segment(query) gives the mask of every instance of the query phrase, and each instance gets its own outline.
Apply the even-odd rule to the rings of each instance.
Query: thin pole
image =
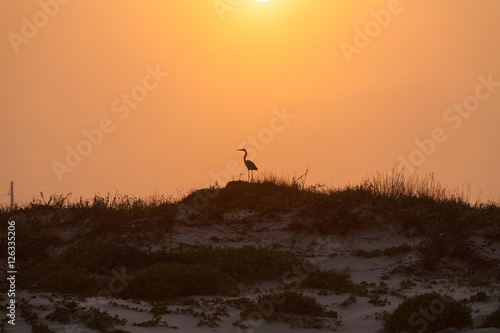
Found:
[[[11,210],[14,210],[14,188],[13,181],[11,181],[11,188],[10,192],[11,196]]]

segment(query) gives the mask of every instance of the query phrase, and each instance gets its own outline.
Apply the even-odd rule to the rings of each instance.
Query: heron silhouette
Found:
[[[245,153],[244,158],[244,162],[248,170],[248,180],[249,182],[250,172],[251,170],[252,172],[252,180],[253,178],[253,170],[258,170],[258,169],[255,164],[251,161],[246,159],[247,155],[248,154],[246,149],[236,149],[239,151],[244,151]]]

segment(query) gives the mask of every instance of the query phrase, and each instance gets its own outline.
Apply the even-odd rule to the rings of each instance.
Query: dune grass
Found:
[[[55,255],[35,256],[21,267],[19,283],[20,287],[36,291],[50,291],[65,294],[92,295],[102,288],[106,289],[109,283],[117,274],[131,277],[123,291],[124,296],[148,298],[163,297],[180,297],[198,293],[205,295],[223,293],[230,293],[236,290],[235,282],[252,283],[256,281],[281,279],[283,272],[291,270],[302,262],[293,253],[253,246],[233,247],[217,247],[203,246],[146,252],[132,246],[91,242],[69,247],[62,253]],[[198,290],[192,286],[206,287]],[[223,281],[222,286],[214,282]],[[164,279],[157,279],[162,275]]]
[[[72,194],[52,194],[47,197],[42,191],[39,196],[24,204],[16,205],[13,212],[7,205],[0,206],[0,214],[9,215],[22,212],[38,212],[50,210],[67,210],[80,213],[103,214],[124,217],[137,217],[158,216],[163,215],[170,216],[174,216],[177,211],[176,205],[177,201],[172,198],[156,194],[145,198],[120,194],[118,193],[113,194],[109,193],[102,195],[98,193],[91,198],[85,199],[82,197],[72,201]]]
[[[245,328],[246,321],[254,321],[259,319],[263,319],[269,322],[279,321],[288,323],[295,327],[322,329],[329,327],[320,318],[338,319],[337,312],[327,310],[313,297],[302,294],[295,291],[276,291],[274,292],[265,294],[258,296],[256,300],[250,300],[244,304],[244,308],[240,315],[242,319],[236,324]]]
[[[473,323],[471,314],[472,312],[470,305],[462,301],[457,301],[451,297],[434,292],[421,294],[408,298],[395,309],[393,313],[389,314],[385,319],[384,328],[384,332],[388,333],[405,331],[408,332],[436,332],[451,327],[459,328],[466,327],[471,327]],[[431,313],[431,316],[424,317],[424,313]]]
[[[164,263],[160,262],[153,265],[131,273],[134,278],[130,282],[124,289],[120,296],[128,298],[135,298],[151,300],[162,300],[195,295],[211,295],[226,294],[224,295],[238,294],[237,282],[227,274],[222,272],[213,266],[197,264],[193,265],[185,265],[177,263]]]
[[[298,177],[280,177],[269,173],[261,175],[250,182],[231,181],[223,189],[217,185],[195,191],[177,200],[156,195],[144,199],[116,194],[72,201],[70,195],[52,195],[47,198],[43,195],[27,204],[10,211],[4,207],[0,209],[0,217],[21,216],[16,229],[18,239],[18,255],[27,268],[24,272],[28,287],[36,283],[49,289],[56,286],[50,286],[39,279],[40,274],[51,274],[60,279],[75,275],[84,287],[91,291],[100,285],[88,281],[86,274],[105,276],[110,269],[120,266],[134,271],[162,262],[175,262],[192,265],[207,263],[238,281],[276,278],[295,263],[292,255],[257,248],[220,249],[204,248],[184,249],[179,252],[151,251],[145,256],[144,247],[160,243],[175,226],[186,222],[180,215],[182,205],[194,207],[197,212],[190,217],[190,222],[208,224],[225,223],[225,212],[251,210],[261,215],[293,212],[288,228],[292,231],[347,235],[372,227],[393,225],[402,233],[418,234],[427,238],[417,249],[421,266],[428,270],[436,270],[445,256],[469,263],[475,270],[485,270],[492,264],[481,253],[469,238],[484,230],[482,234],[493,242],[500,238],[500,207],[493,204],[470,204],[468,191],[462,193],[450,191],[436,180],[432,174],[425,176],[408,174],[395,167],[389,174],[378,173],[365,179],[359,184],[333,189],[319,184],[307,186],[308,171]],[[66,224],[82,230],[70,240],[63,240],[57,233]],[[361,256],[388,255],[392,253],[360,253]],[[51,254],[52,249],[64,248],[63,253]],[[203,205],[195,207],[201,196],[204,196]],[[76,270],[57,274],[59,270],[72,268]],[[0,239],[0,246],[6,247],[6,239]],[[1,224],[0,231],[6,232],[6,224]],[[405,249],[395,249],[398,254]],[[67,263],[63,268],[59,263]]]
[[[279,176],[272,173],[262,173],[250,181],[229,181],[224,188],[216,183],[208,188],[195,190],[178,199],[157,194],[144,198],[125,195],[117,193],[103,195],[97,194],[91,199],[79,198],[73,201],[71,194],[52,194],[47,199],[42,191],[40,196],[23,205],[17,205],[13,212],[5,205],[0,206],[0,214],[7,215],[24,211],[38,211],[46,209],[66,209],[87,213],[126,216],[135,218],[165,215],[173,218],[178,211],[179,204],[195,206],[196,210],[203,212],[206,209],[217,207],[223,210],[230,209],[252,209],[270,211],[303,205],[347,203],[353,204],[365,202],[392,202],[404,206],[418,202],[439,205],[449,204],[458,206],[479,208],[498,207],[493,204],[470,203],[470,188],[450,190],[438,181],[432,173],[422,175],[407,172],[396,166],[389,172],[383,173],[379,172],[364,178],[357,184],[350,184],[340,188],[332,188],[322,184],[307,185],[308,170],[298,177]],[[193,202],[201,198],[203,202]]]

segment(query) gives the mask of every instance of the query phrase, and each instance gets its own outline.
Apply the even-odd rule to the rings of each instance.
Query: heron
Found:
[[[247,155],[248,154],[246,149],[236,149],[239,151],[244,151],[245,153],[244,158],[244,162],[248,170],[248,182],[249,180],[250,171],[252,171],[252,179],[253,177],[253,170],[258,170],[258,169],[255,164],[251,161],[246,159]]]

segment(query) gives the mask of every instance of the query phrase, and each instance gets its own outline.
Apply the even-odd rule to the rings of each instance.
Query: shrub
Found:
[[[110,331],[114,325],[125,325],[127,321],[126,319],[120,319],[117,315],[112,316],[106,311],[101,312],[98,308],[91,307],[88,309],[78,306],[77,301],[68,301],[64,300],[59,302],[54,306],[54,311],[44,317],[51,321],[57,321],[67,325],[80,320],[84,322],[87,327],[104,333],[113,332],[121,332],[118,330]]]
[[[183,264],[203,264],[212,266],[234,278],[239,281],[253,281],[265,279],[279,279],[285,271],[292,269],[292,267],[301,264],[300,260],[292,253],[252,246],[244,246],[240,248],[225,247],[221,248],[215,248],[208,246],[200,246],[193,249],[183,249],[165,253],[162,257],[165,261],[172,262],[177,262]]]
[[[483,291],[479,291],[478,293],[477,291],[476,297],[477,295],[477,300],[480,302],[486,302],[488,297],[486,293]]]
[[[500,328],[500,309],[497,309],[485,318],[485,320],[482,325],[481,327],[485,328],[488,327],[493,327]]]
[[[39,321],[38,315],[34,310],[32,305],[25,299],[21,299],[19,302],[19,309],[23,318],[31,325],[31,331],[35,333],[54,333],[54,331],[50,330],[47,325]],[[3,333],[3,326],[2,331]]]
[[[185,265],[177,263],[158,263],[130,274],[135,277],[125,288],[122,294],[125,297],[144,298],[154,300],[160,300],[185,296],[198,295],[233,294],[238,291],[235,280],[226,274],[211,266],[195,265]]]
[[[127,321],[126,319],[120,319],[117,315],[113,316],[109,315],[107,311],[102,312],[96,308],[90,307],[90,309],[83,314],[81,318],[90,329],[96,330],[103,333],[108,333],[110,329],[112,329],[114,325],[125,325]]]
[[[62,301],[57,303],[54,307],[54,311],[44,317],[51,321],[55,321],[60,322],[64,324],[69,324],[78,318],[78,312],[81,311],[76,301]]]
[[[326,271],[316,270],[307,276],[307,278],[302,281],[300,286],[304,288],[318,289],[322,289],[334,291],[338,293],[348,292],[354,285],[351,279],[350,273],[345,270],[340,272],[332,269]]]
[[[483,291],[480,291],[475,294],[476,295],[471,295],[469,298],[469,300],[471,303],[476,302],[486,302],[488,298],[487,294]]]
[[[382,299],[379,294],[374,294],[376,295],[370,295],[369,298],[369,303],[374,305],[375,306],[384,306],[390,304],[390,303],[387,298]]]
[[[348,298],[341,303],[340,302],[340,306],[345,307],[350,306],[348,305],[354,304],[357,300],[356,296],[354,295],[350,295]]]
[[[52,272],[39,278],[37,289],[47,291],[65,293],[71,293],[88,295],[97,291],[98,285],[96,281],[92,279],[86,270],[81,268],[73,268],[69,268]]]
[[[471,307],[464,302],[455,300],[447,296],[442,295],[436,292],[432,292],[414,296],[407,299],[396,308],[393,313],[387,316],[384,326],[384,330],[388,333],[405,331],[410,332],[423,332],[428,331],[433,332],[443,330],[450,327],[460,328],[472,325]]]
[[[265,317],[267,321],[282,320],[288,315],[305,316],[324,317],[337,318],[337,312],[326,311],[321,304],[319,304],[315,298],[292,291],[282,291],[274,293],[259,296],[255,302],[250,302],[246,305],[246,309],[240,314],[243,319],[253,318],[256,313],[260,313]]]

